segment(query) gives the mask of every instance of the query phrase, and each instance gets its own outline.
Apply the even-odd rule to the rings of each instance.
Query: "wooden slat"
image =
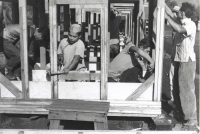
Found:
[[[157,9],[157,25],[155,26],[157,26],[156,30],[157,28],[156,39],[156,55],[155,72],[155,84],[154,97],[154,101],[160,101],[161,99],[161,95],[162,81],[163,61],[164,49],[163,45],[164,47],[164,12],[165,14],[164,8],[164,4],[165,4],[164,0],[160,0],[159,2],[158,0]]]
[[[50,44],[51,64],[51,72],[57,72],[57,33],[56,35],[57,31],[57,7],[54,3],[54,0],[50,0],[49,14],[50,18]],[[52,94],[52,99],[57,99],[58,97],[58,86],[57,88],[58,83],[57,76],[52,76],[51,79],[51,83],[52,91],[51,96]]]
[[[16,98],[22,98],[22,92],[12,83],[1,73],[0,74],[0,83],[4,85]]]
[[[60,121],[61,120],[51,120],[50,123],[50,128],[48,129],[59,129]]]
[[[109,101],[110,103],[110,107],[108,112],[108,116],[129,116],[148,117],[155,117],[160,114],[161,114],[161,102],[141,101]],[[3,99],[5,100],[0,100],[0,113],[8,113],[27,114],[46,114],[50,113],[45,109],[51,104],[52,100],[40,100],[36,99],[30,100],[19,100],[11,99],[13,100],[7,99]],[[97,103],[98,101],[102,102],[102,101],[98,100]],[[103,102],[107,102],[108,101],[104,101]]]
[[[89,112],[94,111],[92,112],[102,113],[106,113],[108,111],[109,103],[107,102],[102,102],[90,101],[74,100],[57,100],[59,101],[55,101],[48,107],[47,108],[47,109],[52,110],[70,111],[74,111]]]
[[[150,131],[152,130],[146,131],[147,130],[143,131],[129,130],[108,130],[104,131],[100,130],[69,130],[49,130],[51,131],[45,130],[40,130],[30,129],[26,130],[18,129],[2,129],[1,128],[0,133],[5,134],[170,134],[177,134],[181,132],[181,134],[199,134],[195,131]]]
[[[19,8],[20,24],[20,45],[21,61],[21,71],[22,87],[22,94],[23,98],[27,99],[28,97],[29,99],[29,94],[28,96],[29,90],[29,83],[28,79],[29,81],[28,74],[28,54],[27,49],[28,51],[28,46],[27,29],[27,15],[26,6],[27,8],[26,0],[19,0]]]
[[[106,122],[94,122],[94,126],[95,130],[108,130],[108,123]]]
[[[135,100],[149,88],[155,81],[155,75],[154,74],[150,77],[141,85],[125,100],[127,101],[131,101]]]
[[[101,76],[101,74],[99,73],[93,73],[79,72],[71,71],[66,75],[59,75],[59,80],[100,80]]]
[[[107,0],[72,0],[74,1],[70,0],[55,0],[55,3],[58,4],[76,4],[81,5],[84,4],[82,5],[86,4],[84,5],[89,4],[107,4]]]
[[[45,70],[46,68],[46,47],[44,46],[45,44],[44,45],[40,47],[40,60],[41,66],[41,70]]]
[[[107,85],[108,87],[107,82],[107,60],[105,59],[109,58],[107,56],[107,51],[108,39],[107,34],[108,36],[108,21],[106,21],[106,18],[108,18],[108,4],[103,7],[102,6],[101,13],[101,23],[100,21],[101,29],[101,100],[107,100],[107,94],[108,92]]]
[[[86,121],[90,121],[95,122],[93,121],[100,122],[104,122],[107,120],[103,117],[105,117],[105,114],[103,113],[99,114],[101,113],[86,112],[88,113],[82,112],[71,111],[73,112],[66,111],[68,112],[64,111],[52,111],[50,110],[49,112],[48,119],[56,119],[69,120]]]

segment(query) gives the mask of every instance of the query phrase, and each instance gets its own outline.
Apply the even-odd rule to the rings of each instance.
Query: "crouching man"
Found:
[[[110,64],[109,66],[108,73],[108,81],[111,82],[144,82],[144,80],[142,76],[142,68],[138,61],[137,62],[136,56],[141,56],[145,58],[149,62],[149,66],[148,64],[150,70],[153,70],[154,66],[154,62],[152,58],[148,55],[148,51],[150,50],[149,44],[149,40],[148,39],[144,39],[140,41],[139,46],[140,48],[131,43],[127,43],[125,46],[125,47],[113,60]]]

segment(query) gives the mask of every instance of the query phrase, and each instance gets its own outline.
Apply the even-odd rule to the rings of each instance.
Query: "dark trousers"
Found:
[[[132,83],[131,82],[137,83],[141,82],[138,80],[138,76],[141,75],[142,71],[141,73],[142,70],[138,68],[140,67],[134,67],[130,69],[128,69],[121,74],[119,82],[125,82],[130,83],[128,82]],[[114,78],[109,77],[108,78],[108,82],[118,82],[113,79]]]
[[[14,71],[15,69],[16,74],[14,75],[19,76],[20,76],[20,69],[19,69],[21,65],[20,47],[19,47],[20,45],[20,40],[15,44],[19,44],[19,45],[16,46],[12,44],[13,43],[5,39],[3,41],[3,47],[4,53],[7,58],[7,63],[6,68],[12,70],[10,71]],[[28,56],[29,70],[29,76],[31,76],[33,67],[34,67],[35,63],[35,61],[34,61],[29,57]]]
[[[6,68],[11,70],[15,69],[13,68],[20,64],[20,50],[12,44],[13,43],[5,39],[3,41],[3,45],[4,53],[7,58],[7,63]]]

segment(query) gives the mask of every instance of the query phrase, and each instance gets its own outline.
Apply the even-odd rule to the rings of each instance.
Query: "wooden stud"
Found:
[[[0,74],[0,83],[4,85],[15,97],[16,95],[16,98],[22,98],[22,92],[12,83],[1,73]]]
[[[27,28],[27,13],[26,9],[27,3],[26,5],[26,0],[19,0],[19,9],[20,15],[19,13],[20,17],[20,44],[21,60],[21,71],[22,87],[22,95],[24,99],[30,98],[29,97],[29,85],[28,68],[28,54],[27,49],[28,51],[27,45],[28,47]]]
[[[154,101],[160,101],[161,99],[162,82],[162,78],[163,64],[163,57],[164,49],[163,51],[164,47],[163,48],[164,44],[164,0],[158,2],[157,21],[157,25],[156,42],[156,58],[155,75],[155,80],[154,97]]]
[[[135,100],[143,93],[154,83],[155,79],[155,75],[154,74],[150,77],[141,85],[125,100],[128,101],[134,101]]]
[[[60,124],[60,120],[50,120],[50,125],[49,129],[59,129]]]
[[[54,33],[57,33],[57,16],[56,18],[57,12],[57,7],[54,3],[54,0],[50,0],[49,10],[50,22],[49,21],[50,25],[50,50],[51,58],[50,56],[51,62],[50,61],[51,65],[51,72],[57,72],[57,34]],[[57,99],[58,97],[58,93],[57,80],[57,76],[52,76],[51,79],[52,96],[52,99]]]

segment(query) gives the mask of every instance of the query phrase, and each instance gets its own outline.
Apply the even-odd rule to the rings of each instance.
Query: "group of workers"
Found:
[[[174,30],[175,34],[173,43],[172,60],[172,64],[174,67],[173,84],[174,100],[173,100],[176,106],[175,110],[170,114],[174,116],[182,114],[184,118],[185,125],[197,125],[196,102],[194,80],[195,73],[196,67],[196,62],[194,50],[195,39],[196,31],[196,27],[195,23],[191,20],[191,16],[193,12],[193,6],[188,3],[183,3],[181,7],[177,12],[177,16],[175,16],[167,5],[165,7],[165,17]],[[128,37],[125,41],[125,46],[123,50],[119,53],[119,41],[109,45],[112,52],[111,52],[114,59],[109,63],[108,74],[108,82],[143,82],[145,81],[142,75],[142,69],[137,59],[141,57],[145,58],[148,62],[148,67],[151,72],[154,68],[155,64],[153,59],[149,56],[148,52],[150,51],[150,39],[142,39],[137,48]],[[59,70],[67,74],[70,70],[83,71],[87,70],[85,65],[84,58],[85,45],[81,39],[81,25],[77,24],[72,24],[69,29],[68,37],[61,40],[58,47],[58,60],[62,65]],[[8,74],[5,75],[9,80],[15,79],[16,76],[13,75],[13,70],[20,62],[20,29],[19,25],[11,25],[3,29],[0,36],[3,44],[4,53],[8,59],[7,62],[6,67],[8,70]],[[45,27],[38,29],[28,26],[28,43],[29,53],[33,52],[32,51],[31,43],[35,40],[44,40],[49,41],[49,30]],[[115,29],[120,27],[118,25],[111,25],[111,39],[118,39],[119,30]],[[111,8],[114,16],[110,19],[116,24],[120,22],[120,18],[117,16],[115,16],[117,10]],[[31,63],[32,59],[29,57],[29,63]],[[33,62],[31,66],[36,63],[33,61]],[[112,34],[118,32],[118,33],[113,35]]]

